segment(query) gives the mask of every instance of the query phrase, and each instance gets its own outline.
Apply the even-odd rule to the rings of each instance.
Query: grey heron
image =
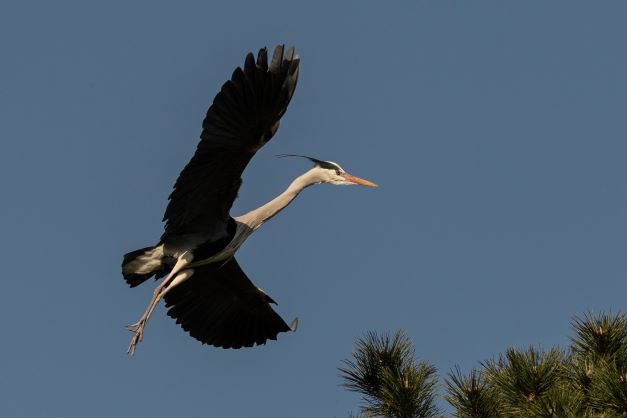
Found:
[[[262,48],[255,59],[252,53],[247,54],[243,68],[236,68],[214,99],[203,122],[201,138],[194,155],[177,178],[164,215],[165,230],[157,244],[128,253],[123,257],[122,272],[125,280],[132,288],[152,277],[164,279],[156,288],[147,309],[138,322],[128,327],[134,334],[127,352],[132,355],[143,337],[144,327],[161,298],[165,300],[168,314],[193,337],[204,343],[223,348],[238,348],[264,344],[269,339],[275,340],[279,332],[295,331],[296,321],[289,326],[270,306],[275,301],[253,284],[240,267],[234,256],[245,240],[256,230],[293,201],[304,188],[319,183],[373,186],[377,184],[349,175],[336,163],[307,157],[315,166],[295,179],[284,192],[268,203],[241,216],[231,218],[230,211],[241,184],[241,176],[247,164],[259,149],[274,136],[295,90],[299,72],[299,59],[292,46],[286,50],[282,44],[275,48],[269,64],[266,48]]]

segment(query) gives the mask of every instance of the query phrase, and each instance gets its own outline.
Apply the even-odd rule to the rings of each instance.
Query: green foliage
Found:
[[[590,314],[574,318],[572,325],[574,333],[567,351],[554,347],[547,351],[533,347],[522,350],[511,348],[498,357],[482,363],[480,369],[474,369],[466,376],[457,368],[449,374],[444,383],[445,393],[444,398],[454,409],[454,417],[465,418],[614,418],[627,416],[627,316],[620,313],[616,315],[599,314],[595,316]],[[435,368],[425,362],[415,363],[412,343],[404,333],[398,332],[391,338],[386,334],[369,333],[365,338],[358,340],[353,360],[344,360],[345,367],[340,369],[345,387],[362,395],[365,405],[359,417],[436,417],[439,413],[434,405],[437,390]]]
[[[444,397],[456,410],[456,416],[460,418],[473,418],[477,417],[488,418],[496,418],[500,417],[498,410],[498,404],[496,396],[488,385],[481,371],[476,370],[472,370],[468,376],[464,376],[458,368],[453,372],[449,373],[448,379],[445,382],[448,394]]]
[[[573,329],[576,333],[571,339],[571,347],[567,353],[556,347],[546,352],[532,347],[522,351],[514,348],[509,349],[497,359],[484,362],[482,371],[473,370],[469,376],[463,376],[458,370],[450,374],[446,382],[448,394],[444,397],[455,409],[455,416],[462,418],[473,417],[480,418],[506,417],[537,418],[548,417],[571,418],[604,418],[627,416],[627,318],[622,313],[614,316],[601,314],[595,317],[589,314],[581,318],[573,318]]]
[[[486,379],[490,386],[496,390],[492,391],[497,395],[501,409],[506,415],[520,416],[529,403],[533,403],[543,399],[548,392],[560,381],[564,373],[565,357],[561,350],[555,348],[546,353],[530,347],[525,351],[521,351],[511,348],[496,361],[492,360],[484,364]]]
[[[571,339],[572,365],[574,387],[584,394],[586,409],[592,413],[610,413],[619,416],[627,416],[627,318],[626,314],[609,315],[601,314],[596,317],[588,314],[581,318],[576,317],[573,322],[573,328],[576,335]]]
[[[627,316],[620,313],[614,316],[604,314],[594,317],[590,314],[586,314],[583,318],[575,317],[572,326],[576,336],[571,337],[571,349],[574,356],[580,358],[595,360],[599,359],[610,360],[617,359],[623,362],[627,359]]]
[[[602,361],[597,361],[592,377],[592,383],[588,391],[588,403],[592,410],[597,411],[611,411],[623,416],[627,416],[627,374],[624,373],[624,365],[621,366],[612,361]]]
[[[416,363],[414,359],[415,352],[411,340],[401,331],[397,331],[392,338],[386,333],[380,335],[374,332],[368,333],[366,337],[357,341],[353,359],[344,361],[345,366],[339,369],[344,382],[344,386],[350,390],[361,394],[365,405],[362,410],[362,416],[379,416],[393,418],[425,418],[436,417],[438,413],[435,403],[436,369],[425,362]]]

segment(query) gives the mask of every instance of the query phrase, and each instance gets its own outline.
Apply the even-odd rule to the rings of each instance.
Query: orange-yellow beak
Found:
[[[370,187],[378,187],[378,185],[377,184],[364,179],[359,178],[351,175],[347,173],[342,173],[341,176],[347,181],[352,183]]]

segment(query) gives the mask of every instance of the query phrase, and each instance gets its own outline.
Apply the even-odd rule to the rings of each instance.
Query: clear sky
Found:
[[[567,344],[573,314],[625,309],[627,258],[627,3],[623,1],[431,1],[402,2],[327,1],[131,2],[4,1],[0,7],[0,154],[2,282],[0,364],[0,416],[21,418],[56,417],[345,417],[358,410],[358,397],[341,389],[337,368],[352,351],[354,340],[369,330],[405,330],[415,342],[418,356],[435,364],[443,375],[456,365],[466,371],[510,346]],[[300,329],[262,347],[232,351],[203,346],[185,334],[159,306],[133,359],[125,354],[131,335],[123,326],[136,321],[152,295],[153,283],[129,290],[119,273],[122,253],[155,243],[162,230],[161,218],[174,180],[195,149],[203,116],[216,91],[250,50],[279,43],[294,44],[302,58],[299,84],[279,133],[250,163],[233,214],[241,214],[274,197],[310,165],[300,159],[275,159],[278,153],[301,153],[339,162],[347,171],[381,184],[379,189],[318,186],[306,190],[292,205],[253,236],[240,251],[239,261],[250,277],[279,303],[278,312],[288,321],[298,315]]]

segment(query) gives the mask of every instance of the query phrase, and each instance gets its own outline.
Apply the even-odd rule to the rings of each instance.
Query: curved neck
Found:
[[[313,169],[295,179],[286,190],[274,199],[262,206],[235,219],[247,225],[254,230],[258,228],[265,222],[273,217],[292,202],[302,190],[309,186],[320,182]]]

